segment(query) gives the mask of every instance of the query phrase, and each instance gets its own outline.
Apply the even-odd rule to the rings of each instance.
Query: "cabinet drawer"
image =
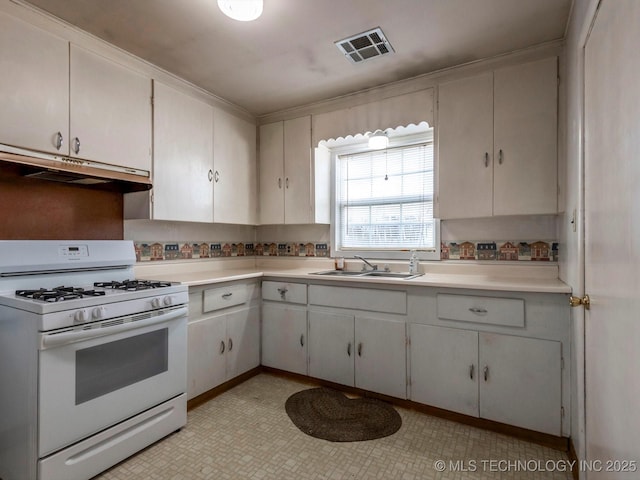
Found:
[[[307,304],[307,285],[294,283],[267,281],[262,282],[262,298],[265,300],[286,302],[290,303]]]
[[[203,311],[204,313],[222,309],[246,303],[248,298],[248,290],[247,285],[231,285],[231,286],[205,290],[203,293]]]
[[[525,322],[524,315],[524,299],[519,299],[473,296],[449,294],[437,294],[437,314],[439,319],[518,327],[524,327]]]
[[[391,313],[406,314],[407,310],[407,297],[406,292],[402,291],[383,290],[360,288],[352,288],[311,285],[309,287],[309,303],[315,305],[371,311],[386,313]]]

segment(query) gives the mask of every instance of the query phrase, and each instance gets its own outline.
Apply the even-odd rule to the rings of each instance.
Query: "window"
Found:
[[[384,150],[368,151],[362,147],[336,153],[335,233],[334,238],[337,254],[348,255],[361,254],[376,258],[406,258],[408,250],[418,250],[422,259],[439,259],[438,221],[433,216],[434,168],[432,135],[430,130],[428,138],[424,134],[418,143],[413,136],[411,144],[400,144],[396,141],[394,145]]]

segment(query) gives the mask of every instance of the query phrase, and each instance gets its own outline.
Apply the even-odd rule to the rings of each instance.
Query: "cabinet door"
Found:
[[[480,333],[479,340],[480,394],[480,417],[558,436],[561,436],[561,342],[485,333]]]
[[[214,222],[219,223],[242,224],[256,225],[257,221],[257,203],[256,128],[254,124],[215,107],[213,124],[214,132],[214,155]]]
[[[307,374],[307,312],[305,307],[267,303],[263,303],[262,310],[262,365],[305,375]]]
[[[284,224],[284,144],[283,121],[260,126],[259,142],[260,154],[259,172],[260,184],[260,202],[259,207],[261,224]]]
[[[354,342],[354,319],[353,315],[338,314],[313,311],[309,311],[309,375],[318,378],[350,386],[354,386],[354,358],[356,353]]]
[[[187,394],[189,399],[193,398],[224,382],[226,378],[225,356],[226,348],[226,319],[224,315],[219,315],[202,319],[188,324],[188,376]]]
[[[154,120],[153,217],[157,220],[169,220],[203,222],[213,222],[213,115],[211,106],[160,83],[154,81]]]
[[[260,328],[259,307],[257,306],[232,313],[227,315],[227,372],[226,379],[231,379],[256,367],[260,364]]]
[[[116,165],[149,171],[151,170],[151,137],[152,131],[151,92],[151,79],[146,77],[113,62],[72,44],[70,51],[70,156],[88,159]]]
[[[492,72],[443,84],[439,87],[438,114],[438,198],[439,218],[446,219],[480,217],[492,216],[493,210],[493,75]]]
[[[307,116],[284,121],[284,173],[285,177],[284,184],[285,189],[284,224],[306,224],[313,223],[312,217],[311,190],[312,173],[311,166],[311,116]]]
[[[355,321],[355,387],[384,394],[399,398],[406,398],[407,382],[406,359],[406,322],[356,316]]]
[[[535,62],[495,70],[495,116],[494,215],[531,214],[557,214],[557,61],[556,57]]]
[[[0,12],[0,93],[0,143],[47,152],[67,154],[69,138],[68,132],[69,114],[69,65],[68,42],[37,28]],[[56,139],[58,131],[62,136],[63,143],[60,149],[56,148]]]
[[[411,341],[410,354],[411,376],[411,400],[472,416],[478,417],[478,332],[418,324],[410,324]]]

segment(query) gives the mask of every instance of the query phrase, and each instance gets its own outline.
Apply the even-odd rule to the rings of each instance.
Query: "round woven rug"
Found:
[[[401,427],[402,421],[400,416],[394,408],[385,402],[371,398],[349,398],[339,391],[326,388],[314,388],[295,393],[288,398],[285,404],[285,409],[292,422],[303,432],[314,437],[335,442],[347,442],[371,440],[388,436],[396,432]]]

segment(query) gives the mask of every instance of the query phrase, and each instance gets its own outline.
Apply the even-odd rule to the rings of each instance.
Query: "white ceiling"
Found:
[[[226,17],[218,10],[216,0],[28,0],[34,5],[66,21],[189,81],[214,94],[244,108],[254,115],[258,116],[339,96],[444,68],[563,38],[572,0],[264,0],[264,14],[255,22],[238,22]],[[396,52],[353,65],[335,48],[334,41],[380,26]]]

